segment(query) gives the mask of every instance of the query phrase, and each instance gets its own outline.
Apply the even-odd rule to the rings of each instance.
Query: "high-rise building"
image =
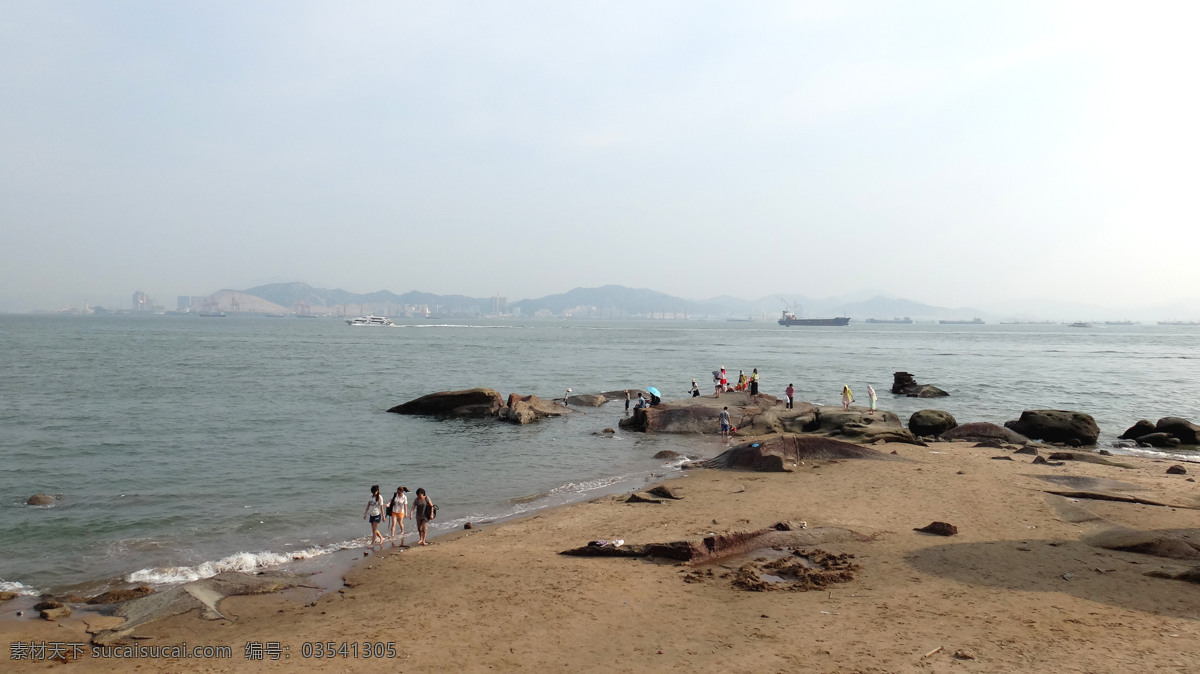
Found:
[[[153,304],[147,294],[141,291],[135,291],[132,296],[132,307],[133,311],[138,313],[145,312],[153,312]]]

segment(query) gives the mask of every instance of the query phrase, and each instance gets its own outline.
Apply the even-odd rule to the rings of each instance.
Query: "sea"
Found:
[[[1176,415],[1200,422],[1200,326],[1121,325],[1117,326],[881,324],[852,323],[845,327],[782,327],[771,321],[398,321],[395,327],[352,327],[334,318],[261,317],[0,315],[0,589],[27,594],[73,590],[81,593],[134,583],[162,587],[233,570],[285,568],[364,548],[370,529],[362,517],[372,484],[388,496],[400,485],[425,488],[440,510],[432,534],[501,520],[605,494],[634,490],[680,471],[679,461],[652,458],[662,449],[708,458],[725,449],[719,438],[646,434],[620,430],[621,401],[524,426],[489,420],[448,420],[396,415],[386,409],[431,392],[478,387],[551,398],[616,389],[657,387],[667,400],[685,397],[693,377],[708,394],[714,369],[760,371],[763,392],[779,396],[791,382],[799,400],[836,405],[844,383],[864,402],[868,383],[879,392],[880,407],[906,417],[924,407],[947,410],[961,422],[1015,420],[1024,409],[1068,409],[1094,415],[1105,447],[1137,420]],[[897,370],[948,391],[950,397],[924,400],[894,396],[888,391]],[[1195,453],[1112,449],[1116,453],[1142,453],[1190,462]],[[36,492],[62,496],[50,506],[24,505]]]

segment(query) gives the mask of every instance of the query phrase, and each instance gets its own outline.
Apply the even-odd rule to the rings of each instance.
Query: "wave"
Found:
[[[263,551],[255,553],[239,552],[216,561],[203,562],[194,566],[180,566],[143,569],[131,573],[125,576],[124,580],[129,583],[145,583],[157,585],[168,585],[189,582],[212,577],[220,573],[230,571],[247,573],[274,567],[291,562],[304,560],[334,552],[353,545],[353,541],[313,547],[302,550],[285,553]]]
[[[38,591],[22,583],[13,581],[5,581],[0,578],[0,591],[13,592],[18,595],[31,596],[36,596],[40,594]]]

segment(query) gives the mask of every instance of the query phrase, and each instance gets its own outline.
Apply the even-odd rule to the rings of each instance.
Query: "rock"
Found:
[[[515,393],[510,395],[504,409],[505,413],[498,415],[503,419],[513,423],[522,424],[532,423],[546,417],[560,416],[569,412],[569,408],[546,401],[535,395],[523,396]]]
[[[985,440],[975,444],[974,447],[979,448],[986,448],[1001,449],[1005,447],[1005,443],[998,440]]]
[[[940,410],[927,409],[915,412],[911,415],[907,425],[909,429],[915,436],[937,436],[957,426],[957,422],[951,414]]]
[[[1133,465],[1112,461],[1098,455],[1087,452],[1054,452],[1047,458],[1051,461],[1077,461],[1130,469],[1136,468]]]
[[[725,469],[736,468],[747,468],[759,471],[776,472],[789,472],[801,461],[820,461],[850,459],[889,460],[903,460],[898,457],[865,447],[825,437],[802,435],[786,435],[757,442],[739,445],[704,463],[704,467]]]
[[[608,398],[602,394],[581,394],[568,396],[566,399],[567,404],[582,407],[599,407],[609,402]]]
[[[1011,461],[1015,460],[1010,456],[1005,456],[1007,455],[1003,456],[994,456],[990,458],[993,460],[998,460]]]
[[[668,459],[677,458],[683,455],[678,452],[670,450],[662,450],[655,454],[652,458],[661,460]]]
[[[640,496],[639,494],[633,493],[624,503],[645,503],[660,504],[664,501],[657,499],[652,499]]]
[[[485,417],[494,415],[504,406],[502,396],[496,391],[487,387],[463,390],[432,393],[391,408],[386,411],[393,413],[409,415],[422,415],[452,417]]]
[[[153,590],[147,586],[141,586],[136,588],[130,589],[110,590],[87,600],[87,604],[110,604],[123,602],[153,593]]]
[[[39,602],[35,604],[32,608],[39,611],[44,610],[59,608],[63,606],[63,604],[55,599],[45,598],[47,595],[43,595],[44,598]]]
[[[0,591],[0,602],[8,601],[18,596],[17,593],[9,591]]]
[[[1031,463],[1034,465],[1042,465],[1061,466],[1066,465],[1062,461],[1051,462],[1040,456],[1037,456]]]
[[[68,607],[64,606],[58,606],[60,607],[44,609],[40,611],[40,615],[43,619],[52,621],[68,617],[72,614],[72,610]]]
[[[1112,456],[1112,453],[1107,450],[1102,449],[1097,452],[1097,453],[1103,456]]]
[[[1075,441],[1083,445],[1094,445],[1099,435],[1099,429],[1092,416],[1084,413],[1062,410],[1027,410],[1022,412],[1020,419],[1004,423],[1005,427],[1029,438],[1040,439],[1049,442],[1061,442],[1070,443]]]
[[[895,372],[893,384],[891,391],[894,394],[920,398],[941,397],[945,397],[950,394],[932,385],[919,385],[911,373],[903,372]]]
[[[1037,449],[1031,446],[1027,445],[1019,449],[1014,452],[1015,454],[1032,455],[1036,456],[1040,454]]]
[[[679,500],[683,498],[677,495],[668,487],[660,485],[653,488],[647,491],[648,494],[664,498]]]
[[[600,433],[605,434],[615,434],[615,429],[611,427],[606,427],[600,431]]]
[[[51,505],[56,501],[55,497],[47,494],[39,493],[31,496],[24,502],[28,505],[40,506]]]
[[[872,444],[879,440],[924,446],[922,442],[918,441],[911,431],[903,427],[898,416],[891,412],[881,410],[872,415],[867,408],[853,407],[846,411],[841,406],[819,406],[815,408],[817,413],[817,427],[811,432],[819,432],[827,435],[844,437],[861,444]]]
[[[960,649],[955,651],[953,655],[954,658],[960,660],[976,660],[976,656],[971,652],[964,649]]]
[[[977,442],[995,439],[1014,444],[1025,445],[1029,442],[1027,438],[1012,430],[994,424],[983,422],[973,422],[958,426],[942,433],[940,437],[946,440],[969,441]]]
[[[463,528],[466,530],[470,530],[474,528],[472,523],[470,522],[465,522]]]
[[[1138,421],[1132,426],[1119,436],[1119,439],[1136,439],[1153,432],[1157,430],[1155,424],[1145,419]]]
[[[1158,420],[1155,431],[1167,433],[1179,439],[1182,444],[1191,445],[1195,445],[1200,444],[1200,426],[1192,423],[1185,419],[1176,417],[1166,417]]]
[[[1183,466],[1179,465],[1173,465],[1166,470],[1166,474],[1186,474],[1187,472]]]
[[[1137,445],[1145,447],[1168,447],[1171,440],[1179,440],[1166,432],[1155,432],[1140,436],[1136,439]]]
[[[939,521],[935,521],[924,527],[913,530],[915,531],[942,536],[949,536],[958,534],[957,527],[948,523]]]

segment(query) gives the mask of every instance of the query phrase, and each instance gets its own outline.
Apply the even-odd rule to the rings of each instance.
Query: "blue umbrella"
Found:
[[[646,390],[649,393],[653,395],[662,398],[661,394],[657,388],[653,387],[647,387]]]

